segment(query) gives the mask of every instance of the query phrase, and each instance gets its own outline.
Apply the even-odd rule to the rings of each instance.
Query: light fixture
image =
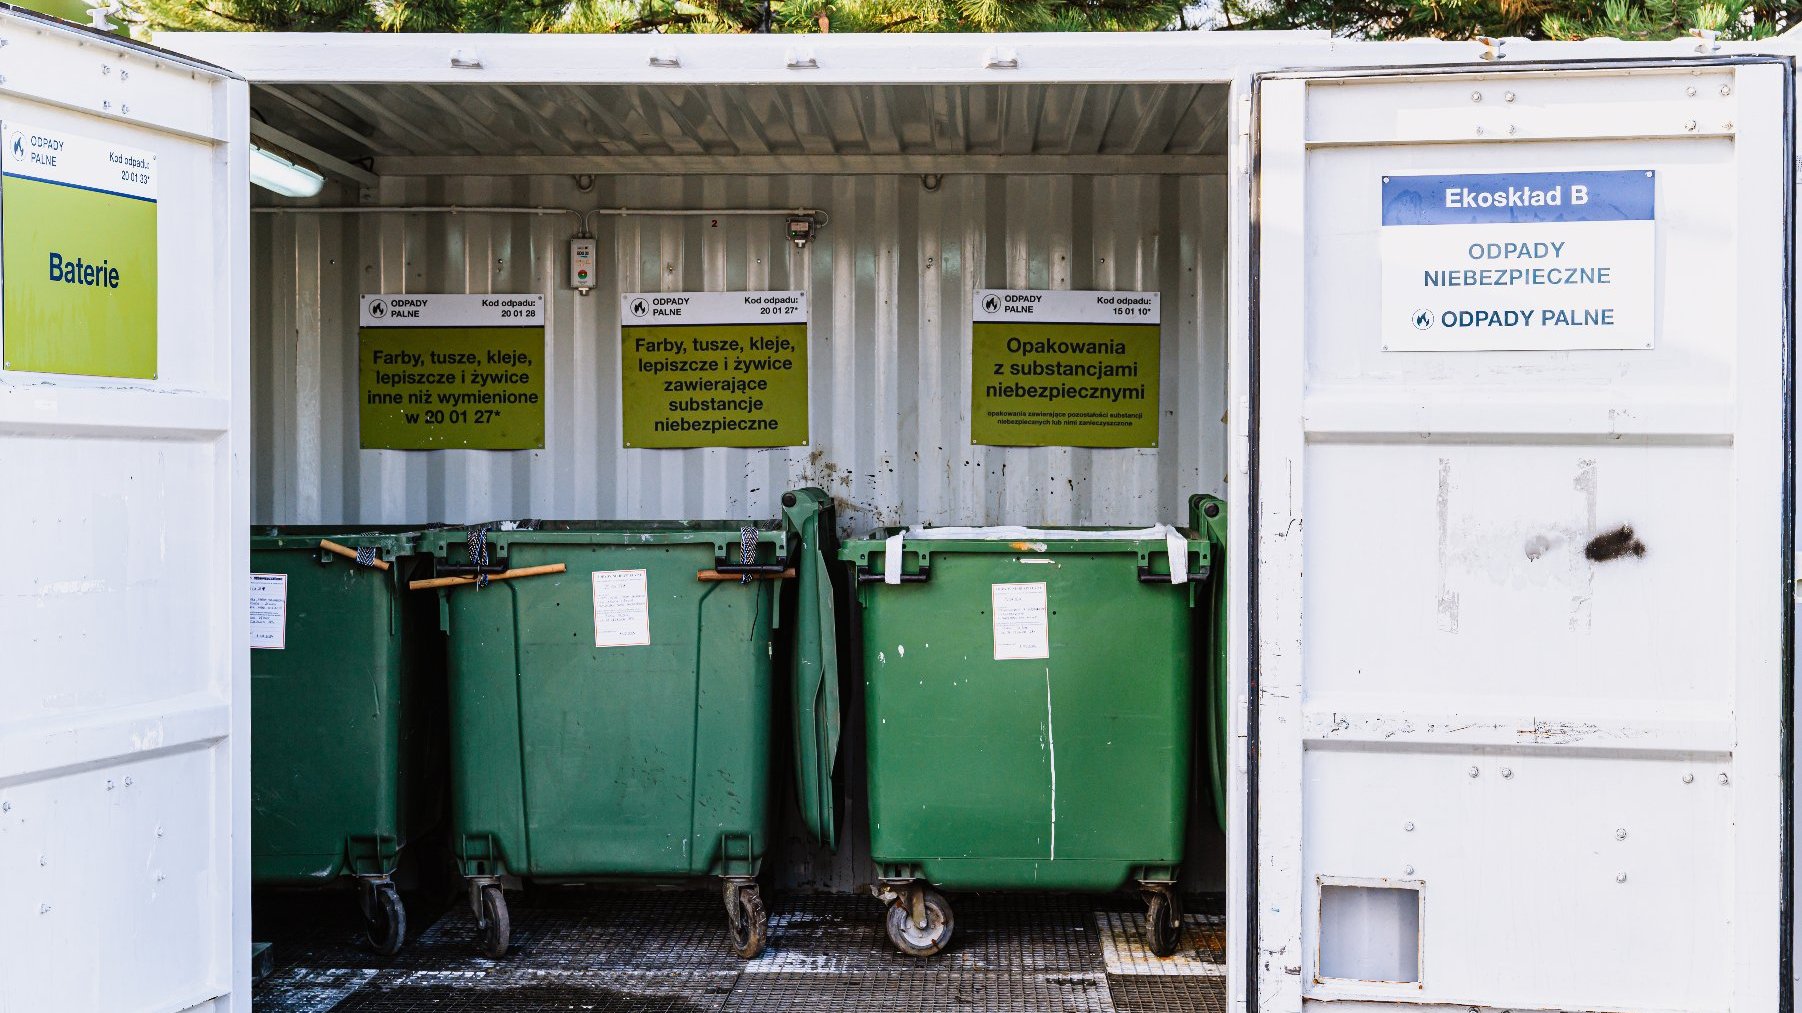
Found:
[[[282,196],[300,198],[315,196],[320,193],[324,182],[322,174],[253,145],[251,149],[250,176],[251,182]]]

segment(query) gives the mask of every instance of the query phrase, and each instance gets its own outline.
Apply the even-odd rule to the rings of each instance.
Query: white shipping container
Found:
[[[27,660],[0,715],[0,868],[28,873],[0,908],[0,1009],[246,1008],[243,531],[254,523],[463,523],[503,516],[650,518],[771,515],[784,488],[822,484],[857,531],[889,522],[1139,524],[1181,519],[1190,492],[1223,493],[1232,506],[1230,834],[1203,842],[1203,874],[1227,892],[1228,998],[1235,1009],[1766,1010],[1789,1001],[1792,503],[1794,79],[1789,43],[1354,43],[1306,33],[901,37],[603,37],[176,35],[157,40],[249,81],[179,63],[50,98],[69,47],[152,61],[145,52],[6,14],[0,117],[58,115],[121,130],[168,161],[164,250],[163,371],[154,382],[104,383],[0,370],[0,460],[35,478],[0,509],[23,554],[0,573],[0,628]],[[1158,446],[1127,450],[972,446],[971,297],[980,289],[1112,289],[1161,293]],[[622,446],[619,294],[789,289],[809,293],[810,442],[793,448],[648,450]],[[356,321],[363,293],[542,294],[548,358],[543,449],[422,453],[359,447]],[[246,133],[332,177],[319,199],[249,202],[241,167]],[[193,884],[177,914],[115,884],[178,854]],[[176,841],[147,844],[111,807],[125,775],[169,793],[134,811]],[[841,855],[785,871],[794,882],[857,882],[868,853],[854,835]],[[575,291],[565,257],[587,211],[598,243],[595,292]],[[184,75],[185,126],[150,118],[138,85]],[[1574,212],[1553,225],[1510,224],[1484,209],[1555,198]],[[780,211],[821,208],[828,220],[804,248],[789,242]],[[187,738],[119,757],[149,713]],[[149,506],[129,483],[142,454],[164,475]],[[53,850],[20,812],[58,812]],[[35,872],[40,856],[86,875]]]
[[[219,68],[8,9],[0,14],[0,128],[42,161],[6,156],[6,213],[16,214],[15,180],[66,170],[81,140],[155,164],[157,278],[155,367],[149,379],[79,377],[6,368],[0,375],[0,525],[7,543],[0,581],[0,1007],[2,1011],[249,1009],[248,666],[245,625],[249,460],[247,87]],[[71,259],[96,248],[96,236],[73,229],[59,238]],[[22,332],[29,323],[20,315],[3,323]],[[88,166],[111,177],[116,161]],[[82,178],[97,189],[121,184]]]

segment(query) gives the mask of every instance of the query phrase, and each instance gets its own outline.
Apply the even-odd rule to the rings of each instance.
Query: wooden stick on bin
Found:
[[[320,539],[319,548],[334,554],[354,561],[358,561],[358,554],[356,550],[330,540]],[[379,570],[386,571],[390,569],[390,564],[376,557],[370,565]]]
[[[744,578],[745,574],[733,573],[724,573],[711,569],[698,571],[697,579],[704,582],[739,582]],[[753,579],[794,579],[797,573],[792,567],[779,573],[755,573],[748,575]]]
[[[489,581],[493,581],[567,572],[566,564],[556,563],[511,569],[502,572],[487,575]],[[411,581],[408,586],[410,590],[417,590],[459,586],[474,584],[479,580],[475,575],[463,576],[439,577]]]

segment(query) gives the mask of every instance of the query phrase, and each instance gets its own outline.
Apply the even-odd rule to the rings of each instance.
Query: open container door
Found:
[[[1293,1010],[1335,999],[1376,1010],[1434,1004],[1518,1010],[1761,1010],[1778,1008],[1782,912],[1789,452],[1789,65],[1785,60],[1692,58],[1678,62],[1271,76],[1258,81],[1255,350],[1253,994],[1261,1011]]]
[[[248,493],[247,88],[217,68],[50,19],[0,7],[0,122],[5,279],[0,338],[0,538],[0,885],[0,1012],[249,1010]]]

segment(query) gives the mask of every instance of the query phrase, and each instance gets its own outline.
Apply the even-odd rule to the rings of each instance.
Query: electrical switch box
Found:
[[[597,244],[595,238],[579,237],[570,240],[570,286],[585,295],[595,286],[597,269]]]

